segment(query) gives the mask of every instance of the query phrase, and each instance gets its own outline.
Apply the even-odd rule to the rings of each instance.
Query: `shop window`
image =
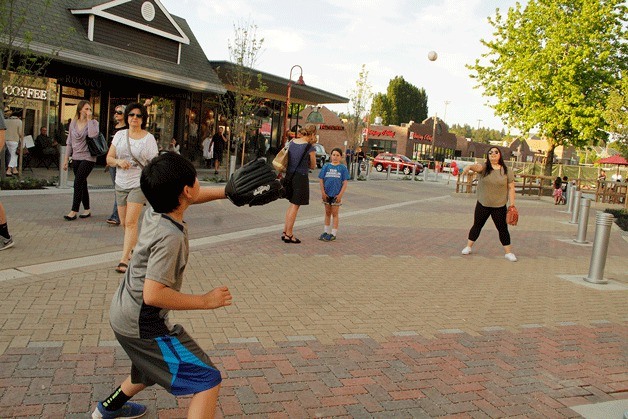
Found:
[[[154,135],[160,149],[165,149],[167,150],[174,135],[175,113],[175,100],[158,97],[151,97],[141,96],[140,103],[147,107],[148,119],[146,129]]]

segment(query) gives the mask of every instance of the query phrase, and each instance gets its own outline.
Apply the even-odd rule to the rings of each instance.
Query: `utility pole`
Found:
[[[446,116],[447,108],[448,104],[452,103],[448,100],[447,100],[443,103],[445,104],[445,107],[443,119],[446,123]]]

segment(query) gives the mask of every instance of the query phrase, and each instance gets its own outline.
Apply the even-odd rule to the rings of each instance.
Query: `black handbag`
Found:
[[[103,134],[100,131],[96,137],[91,137],[87,136],[86,141],[90,155],[94,157],[98,157],[107,154],[108,148],[107,142]]]

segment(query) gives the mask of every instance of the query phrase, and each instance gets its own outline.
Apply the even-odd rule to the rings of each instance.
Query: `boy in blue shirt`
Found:
[[[325,208],[325,212],[324,231],[319,238],[319,240],[326,241],[332,241],[336,239],[339,221],[338,216],[340,206],[348,184],[349,174],[347,167],[340,164],[342,157],[342,150],[339,148],[334,148],[331,152],[331,162],[324,165],[319,174],[319,179],[321,190],[322,198]],[[331,226],[331,220],[333,216],[333,229]]]

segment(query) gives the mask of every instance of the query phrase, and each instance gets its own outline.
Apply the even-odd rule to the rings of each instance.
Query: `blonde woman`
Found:
[[[316,126],[312,124],[306,124],[299,132],[299,136],[290,142],[288,150],[288,165],[284,185],[286,189],[286,197],[290,203],[286,213],[284,230],[281,237],[284,242],[296,244],[301,243],[300,239],[295,238],[293,232],[293,228],[300,205],[309,205],[309,181],[308,177],[309,169],[314,169],[316,166],[316,151],[313,145],[317,142],[316,133]]]
[[[94,167],[96,162],[96,158],[90,154],[86,141],[87,136],[91,138],[98,136],[99,132],[99,126],[98,122],[92,118],[92,108],[89,102],[85,100],[81,100],[77,106],[77,111],[74,119],[70,122],[67,140],[66,154],[64,159],[63,170],[67,172],[70,156],[72,159],[72,167],[74,174],[74,190],[72,207],[70,212],[64,216],[64,220],[71,221],[76,220],[82,202],[84,211],[78,218],[86,218],[91,217],[90,202],[87,179]]]
[[[124,115],[128,128],[119,131],[115,134],[107,156],[107,165],[116,168],[115,188],[119,219],[121,224],[124,228],[124,241],[121,259],[115,270],[120,273],[126,272],[132,251],[137,241],[138,227],[139,218],[146,199],[140,188],[140,178],[143,167],[151,160],[158,155],[158,146],[154,136],[145,130],[148,116],[145,107],[138,103],[131,103],[126,107]]]

